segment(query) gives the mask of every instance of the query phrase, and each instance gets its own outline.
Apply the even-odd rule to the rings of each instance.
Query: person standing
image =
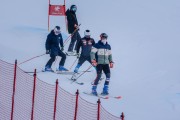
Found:
[[[74,71],[76,73],[78,73],[78,71],[82,64],[86,61],[88,61],[90,64],[91,62],[90,54],[92,46],[96,44],[95,43],[94,39],[90,37],[91,35],[90,30],[85,30],[84,32],[84,36],[79,42],[77,46],[77,58],[79,58],[78,63],[75,68]],[[79,51],[81,47],[81,54],[79,54]]]
[[[68,25],[68,31],[70,35],[71,33],[71,41],[68,48],[68,52],[66,53],[70,54],[74,54],[73,49],[73,47],[76,52],[77,48],[77,45],[81,38],[81,37],[78,31],[79,30],[78,21],[76,16],[77,6],[75,5],[71,5],[70,10],[68,9],[66,12],[67,19]],[[76,46],[75,43],[76,41]],[[74,47],[75,44],[75,48]]]
[[[110,68],[113,68],[113,62],[112,58],[111,47],[107,42],[108,35],[106,33],[102,33],[100,36],[100,39],[93,47],[90,54],[91,58],[91,62],[93,66],[97,66],[96,67],[97,76],[92,87],[92,94],[97,96],[98,95],[96,90],[97,88],[97,86],[102,74],[102,70],[105,74],[106,78],[104,85],[103,90],[101,94],[103,95],[107,95],[110,93],[108,92],[110,77]]]
[[[60,27],[58,26],[54,26],[56,27],[52,30],[51,31],[48,35],[47,38],[45,45],[46,50],[46,54],[50,54],[50,58],[51,57],[45,66],[45,71],[48,71],[53,72],[52,68],[51,67],[53,62],[55,61],[56,57],[57,56],[61,56],[61,59],[59,63],[59,67],[58,70],[61,71],[68,71],[64,66],[66,58],[66,56],[62,51],[64,50],[63,43],[63,39],[60,31]],[[61,50],[59,46],[59,44],[61,46]]]

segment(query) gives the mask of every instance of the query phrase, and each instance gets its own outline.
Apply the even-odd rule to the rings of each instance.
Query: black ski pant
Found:
[[[102,70],[105,74],[106,78],[104,85],[109,85],[110,75],[110,69],[109,64],[98,64],[96,67],[97,72],[97,76],[94,82],[94,85],[97,85],[101,77],[102,73]]]
[[[72,35],[70,44],[69,45],[68,52],[72,52],[73,51],[73,47],[75,51],[76,49],[77,51],[77,47],[79,40],[80,42],[81,37],[78,31],[77,31]],[[75,43],[75,41],[76,42],[76,46]],[[75,45],[75,49],[74,46],[74,44]]]
[[[59,61],[59,66],[64,66],[66,58],[66,56],[62,51],[58,51],[58,56],[62,57],[61,58],[60,63]],[[51,67],[53,62],[55,61],[56,57],[56,55],[52,54],[49,56],[51,57],[47,63],[46,66],[47,66]]]
[[[85,56],[81,55],[79,59],[78,64],[82,65],[85,61],[88,61],[91,65],[91,60],[90,56]]]

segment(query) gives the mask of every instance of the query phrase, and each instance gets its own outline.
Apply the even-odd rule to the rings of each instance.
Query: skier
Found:
[[[95,43],[94,39],[90,37],[91,35],[90,30],[85,30],[84,32],[84,36],[80,41],[77,46],[77,58],[79,58],[78,63],[74,70],[75,73],[78,73],[78,71],[82,64],[86,61],[88,61],[90,64],[91,62],[90,54],[91,50],[92,47]],[[81,47],[81,54],[79,54],[79,51]]]
[[[107,95],[109,94],[108,91],[108,87],[110,79],[110,68],[113,68],[113,63],[111,51],[111,47],[107,42],[108,35],[106,33],[102,33],[100,36],[100,39],[93,47],[90,54],[91,58],[91,62],[93,66],[96,66],[97,72],[97,76],[92,87],[92,94],[97,96],[98,95],[96,89],[97,89],[97,85],[101,77],[102,73],[102,70],[105,74],[106,78],[104,85],[103,90],[101,94],[103,95]]]
[[[48,71],[53,72],[52,68],[51,67],[53,62],[55,61],[56,57],[57,56],[61,56],[61,61],[60,61],[58,70],[61,71],[69,71],[64,67],[65,59],[66,61],[66,56],[62,51],[64,50],[63,43],[63,39],[60,31],[60,27],[58,26],[54,26],[56,27],[52,30],[51,31],[48,35],[47,38],[45,45],[46,49],[46,54],[50,54],[50,58],[51,57],[47,63],[45,67],[45,71]],[[61,48],[60,50],[59,43],[61,47]]]
[[[75,52],[73,52],[73,47],[76,52],[77,49],[77,45],[81,38],[81,37],[78,31],[79,29],[78,23],[76,15],[77,7],[76,5],[71,5],[70,10],[68,9],[66,12],[67,19],[68,23],[68,31],[70,35],[71,33],[71,41],[69,45],[68,52],[69,55],[73,55]],[[74,47],[75,41],[76,42],[75,49]]]

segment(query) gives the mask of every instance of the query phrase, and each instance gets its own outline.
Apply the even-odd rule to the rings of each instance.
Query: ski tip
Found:
[[[80,85],[84,85],[84,83],[79,83]]]
[[[107,96],[105,97],[103,98],[105,99],[109,99],[109,97]]]
[[[114,98],[118,99],[121,99],[123,97],[120,96],[118,96]]]

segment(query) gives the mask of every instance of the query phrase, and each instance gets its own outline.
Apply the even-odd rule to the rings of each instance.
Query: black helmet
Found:
[[[61,33],[60,28],[59,26],[55,26],[54,31],[55,35],[57,35]]]
[[[106,38],[107,40],[108,36],[106,33],[103,33],[99,36],[102,38]]]
[[[71,11],[76,12],[77,10],[77,6],[75,5],[71,5],[70,10]]]
[[[58,30],[60,30],[60,26],[56,26],[54,27]]]

